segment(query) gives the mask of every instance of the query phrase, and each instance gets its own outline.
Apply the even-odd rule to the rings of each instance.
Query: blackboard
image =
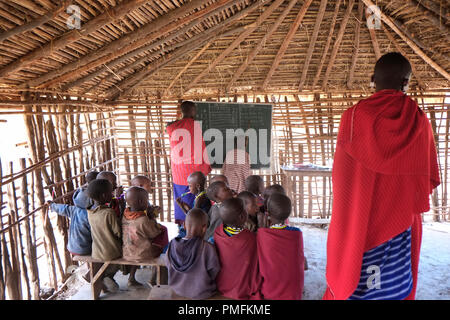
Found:
[[[210,160],[212,168],[221,168],[227,153],[232,147],[235,139],[227,144],[227,129],[242,129],[246,134],[252,131],[247,129],[254,129],[256,133],[256,139],[249,139],[249,143],[247,150],[251,157],[251,169],[270,168],[272,112],[272,104],[250,103],[236,103],[214,102],[195,102],[197,106],[196,120],[202,121],[202,128],[203,134],[207,148],[215,139],[208,138],[207,129],[214,129],[219,130],[223,136],[223,157],[218,157],[213,151],[210,155]],[[214,157],[218,158],[222,158],[221,162],[214,161]],[[265,152],[266,157],[260,153]],[[256,156],[254,150],[257,150]]]

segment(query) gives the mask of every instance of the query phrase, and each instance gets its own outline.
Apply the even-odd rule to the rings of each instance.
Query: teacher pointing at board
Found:
[[[205,144],[200,123],[194,120],[196,115],[196,106],[194,102],[190,101],[185,101],[181,103],[182,119],[172,122],[167,125],[166,130],[169,135],[171,151],[171,169],[173,182],[175,217],[175,223],[178,225],[180,233],[183,233],[183,223],[185,219],[185,213],[175,200],[181,197],[183,202],[193,207],[195,195],[191,193],[187,182],[188,178],[192,173],[200,171],[206,176],[211,172],[211,167],[205,151]]]

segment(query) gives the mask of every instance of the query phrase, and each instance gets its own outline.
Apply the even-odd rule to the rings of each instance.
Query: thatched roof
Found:
[[[141,94],[177,97],[198,92],[214,92],[229,93],[246,91],[269,92],[278,91],[363,89],[368,87],[374,64],[379,55],[391,51],[399,51],[406,55],[413,65],[413,86],[420,86],[423,90],[449,88],[450,52],[450,2],[434,0],[381,0],[375,2],[381,10],[381,24],[379,29],[368,29],[365,9],[374,2],[370,0],[193,0],[189,1],[167,0],[76,0],[70,1],[48,0],[0,0],[0,87],[52,89],[77,94],[89,94],[110,99],[114,99]],[[81,15],[81,29],[69,29],[67,21],[71,16],[65,11],[69,5],[78,5]]]

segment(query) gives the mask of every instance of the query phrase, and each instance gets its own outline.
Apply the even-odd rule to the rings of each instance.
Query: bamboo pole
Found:
[[[54,284],[55,288],[57,287],[56,272],[54,267],[53,254],[52,255],[53,250],[50,238],[51,229],[45,228],[46,216],[47,212],[46,211],[44,189],[42,183],[42,171],[40,167],[39,167],[34,170],[35,180],[36,193],[41,207],[41,220],[44,232],[44,244],[49,274],[50,283]],[[24,116],[25,128],[26,128],[27,138],[28,147],[31,153],[33,164],[39,162],[40,158],[39,154],[39,149],[36,143],[35,136],[37,139],[35,132],[34,133],[33,118],[30,116]],[[25,111],[31,111],[31,106],[24,106]]]
[[[3,233],[1,235],[2,259],[4,274],[4,281],[5,281],[3,290],[6,288],[7,293],[10,300],[19,300],[20,298],[19,293],[16,286],[13,282],[14,275],[13,270],[10,259],[9,251],[7,246],[6,235],[7,234]],[[1,212],[4,207],[0,206],[0,225],[3,230],[3,216]],[[2,187],[0,184],[0,202],[3,203],[3,194]],[[0,179],[3,179],[2,167],[0,158]],[[2,294],[5,298],[6,296],[4,290]]]
[[[126,148],[124,150],[124,156],[125,170],[127,174],[127,185],[130,185],[131,179],[132,179],[130,174],[131,170],[129,160],[128,152]]]
[[[28,263],[30,271],[31,279],[31,298],[34,300],[40,300],[40,288],[39,275],[36,254],[36,243],[32,238],[32,232],[30,226],[30,218],[26,218],[24,221],[25,227],[25,237],[27,245],[26,248],[26,256]],[[28,190],[27,176],[22,177],[22,184],[21,188],[22,194],[22,206],[24,215],[28,215],[29,211]],[[26,159],[22,158],[20,160],[21,169],[24,170],[26,167]],[[33,187],[32,189],[31,189],[33,194]]]
[[[143,172],[147,172],[148,170],[146,156],[145,157],[146,149],[146,145],[145,141],[141,141],[139,145],[139,149],[141,154],[140,156],[141,166]]]
[[[158,189],[158,194],[159,202],[158,207],[159,205],[162,209],[164,207],[163,200],[163,196],[162,189]],[[154,142],[155,150],[157,154],[160,154],[161,152],[161,148],[160,141],[157,139],[155,139]],[[161,173],[161,166],[160,159],[158,156],[156,159],[156,174],[157,176],[160,171]],[[160,220],[162,221],[166,221],[164,219],[164,214],[162,211],[160,215]],[[162,181],[160,184],[161,187],[163,187]]]
[[[6,278],[7,286],[9,289],[9,295],[11,300],[22,300],[23,298],[21,289],[21,285],[19,265],[17,257],[16,243],[16,238],[14,234],[13,228],[11,228],[8,233],[9,237],[9,241],[11,253],[11,268]],[[12,224],[12,215],[8,213],[8,225]]]
[[[133,107],[129,107],[128,110],[130,127],[131,131],[130,131],[132,147],[132,152],[133,154],[137,152],[136,142],[137,138],[135,121],[135,118],[133,114]],[[139,171],[137,158],[138,157],[134,156],[132,157],[133,163],[133,169],[136,173],[137,172]]]
[[[20,271],[19,277],[21,277],[21,281],[18,281],[19,287],[19,292],[21,292],[22,298],[25,298],[25,293],[26,293],[26,299],[29,300],[31,296],[29,279],[28,272],[25,260],[24,248],[21,227],[18,222],[12,229],[15,240],[17,247],[15,250],[16,251],[16,255],[15,259],[17,260],[18,268]],[[19,220],[19,210],[17,202],[18,199],[16,193],[15,183],[13,181],[10,185],[9,195],[8,194],[12,220],[13,223]],[[10,162],[10,172],[13,173],[13,162]],[[25,292],[22,291],[22,283],[26,284],[25,285]]]

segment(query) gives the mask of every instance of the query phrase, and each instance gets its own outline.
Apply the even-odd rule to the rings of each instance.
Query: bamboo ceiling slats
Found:
[[[189,1],[159,0],[152,1],[136,0],[109,1],[89,0],[74,0],[61,3],[56,1],[13,0],[0,3],[0,46],[0,82],[8,86],[61,88],[74,93],[92,92],[104,98],[129,97],[139,92],[156,96],[158,91],[173,96],[222,91],[227,92],[265,89],[269,92],[280,90],[288,91],[300,88],[307,91],[323,89],[336,90],[351,87],[361,90],[366,89],[377,56],[392,50],[402,51],[414,64],[413,86],[419,85],[423,90],[448,88],[450,64],[449,2],[434,0],[380,0],[376,2],[381,11],[382,29],[368,30],[366,13],[359,19],[362,10],[375,3],[370,0],[357,0],[353,1],[329,0],[298,0],[279,25],[270,30],[291,1],[286,0],[255,29],[244,36],[234,50],[225,51],[241,34],[227,37],[215,33],[208,48],[199,54],[202,47],[190,47],[187,54],[167,62],[178,45],[230,20],[229,28],[255,23],[274,1],[193,0]],[[70,30],[65,23],[70,16],[64,9],[69,3],[80,7],[82,24],[81,30]],[[124,93],[108,97],[118,84],[140,70],[143,77],[139,80],[131,79]],[[311,1],[297,30],[294,23],[300,8]],[[234,17],[254,4],[259,8],[233,21]],[[165,65],[152,73],[144,72],[145,65]],[[354,1],[350,14],[345,12]],[[213,62],[221,54],[219,61]]]

